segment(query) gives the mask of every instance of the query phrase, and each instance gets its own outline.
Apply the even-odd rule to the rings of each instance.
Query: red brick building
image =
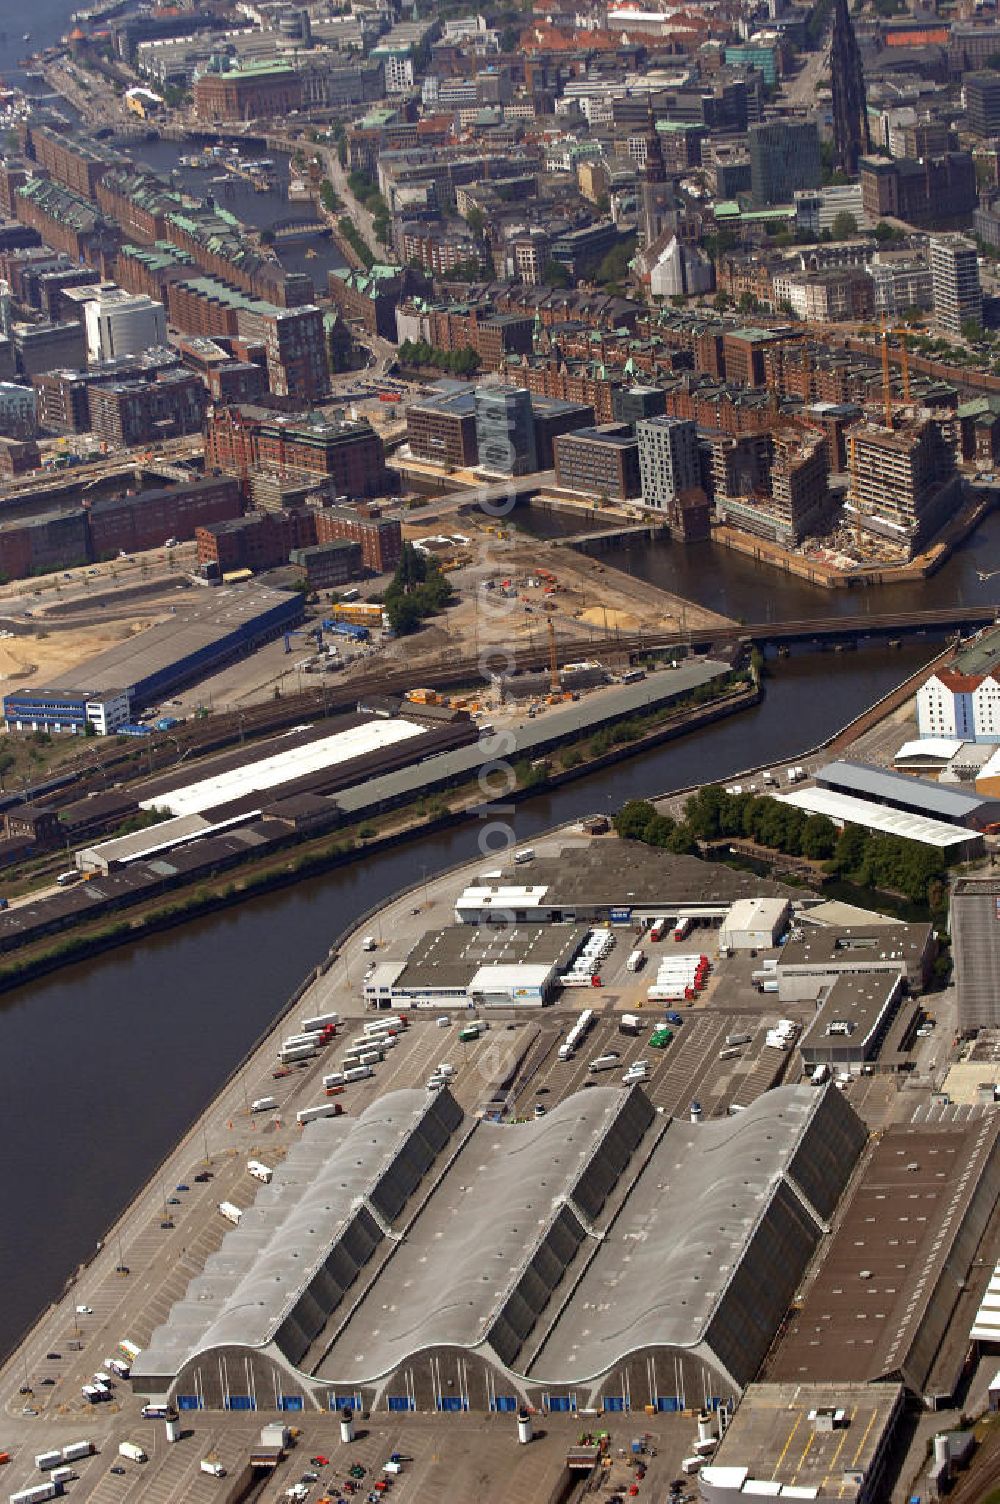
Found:
[[[373,496],[385,491],[387,482],[383,442],[366,421],[308,423],[299,418],[284,418],[262,409],[247,407],[215,407],[210,412],[206,428],[205,466],[246,478],[252,470],[261,469],[286,478],[330,478],[338,494],[349,496]]]
[[[221,574],[248,568],[257,573],[286,563],[292,550],[309,547],[316,543],[315,515],[310,508],[302,508],[271,512],[254,512],[235,519],[199,526],[196,531],[199,565],[209,562],[217,563]]]
[[[172,536],[182,541],[194,538],[199,527],[212,523],[221,523],[241,517],[243,503],[240,486],[236,478],[215,476],[144,492],[134,496],[95,501],[88,507],[91,555],[95,559],[116,557],[120,549],[127,552],[160,547]]]
[[[357,508],[331,507],[317,510],[315,514],[316,542],[323,543],[344,540],[360,543],[362,565],[375,573],[394,572],[401,558],[402,546],[401,524],[397,516],[383,515],[379,508],[359,504]]]
[[[121,158],[98,147],[96,143],[61,134],[45,126],[32,126],[27,129],[25,143],[27,154],[43,168],[56,181],[86,199],[94,199],[96,186],[103,176],[121,165]]]
[[[194,86],[194,107],[197,118],[202,121],[231,121],[283,117],[300,108],[302,103],[302,85],[300,75],[288,65],[262,62],[246,64],[242,67],[224,72],[206,72],[196,79]]]

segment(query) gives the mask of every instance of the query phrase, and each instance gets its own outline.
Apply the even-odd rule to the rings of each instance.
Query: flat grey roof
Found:
[[[804,1060],[816,1058],[813,1052],[835,1051],[839,1048],[852,1053],[864,1052],[866,1058],[873,1054],[880,1028],[886,1021],[886,1016],[900,991],[899,974],[882,972],[872,975],[842,974],[834,981],[800,1042],[800,1050]]]
[[[817,770],[815,780],[817,785],[927,813],[932,817],[960,824],[997,801],[929,780],[919,779],[849,760],[838,760]]]
[[[79,682],[87,685],[93,693],[134,685],[211,645],[253,622],[256,618],[294,599],[292,593],[257,585],[240,585],[193,591],[186,600],[178,604],[169,617],[86,661],[78,670]]]
[[[858,1488],[844,1486],[847,1467],[868,1474],[902,1403],[904,1393],[902,1384],[755,1383],[748,1387],[723,1436],[719,1448],[702,1471],[707,1483],[741,1487],[730,1471],[769,1484],[766,1488],[745,1491],[772,1497],[792,1498],[813,1496],[794,1493],[795,1489],[821,1489],[823,1497],[857,1498]],[[844,1424],[828,1431],[817,1430],[810,1416],[820,1410],[844,1410]]]
[[[700,658],[682,663],[676,670],[665,670],[648,675],[646,679],[601,690],[599,697],[589,696],[557,710],[547,710],[544,715],[511,732],[515,744],[509,756],[532,756],[558,737],[569,737],[659,704],[730,672],[730,664],[717,660]],[[458,778],[489,760],[477,744],[454,751],[427,758],[416,767],[403,769],[337,793],[337,803],[347,814],[355,814],[386,801],[402,798],[434,781]]]
[[[586,927],[572,924],[527,924],[496,926],[459,924],[425,933],[410,950],[394,985],[403,989],[459,987],[468,985],[481,967],[519,965],[558,968],[568,964],[579,949],[587,933]]]
[[[910,924],[896,922],[803,928],[801,939],[790,938],[780,952],[778,960],[779,971],[792,966],[829,967],[861,967],[874,962],[889,964],[896,962],[903,968],[919,960],[924,954],[930,937],[931,927],[930,923]]]
[[[541,901],[546,908],[660,908],[666,915],[688,905],[727,908],[739,899],[765,897],[791,898],[794,891],[774,881],[688,855],[678,855],[634,841],[610,837],[582,848],[573,848],[569,856],[537,857],[506,871],[502,879],[476,878],[478,885],[496,888],[515,885],[545,890]]]
[[[768,1365],[766,1378],[791,1382],[859,1382],[899,1376],[919,1392],[928,1377],[997,1196],[999,1118],[994,1114],[958,1122],[889,1125],[874,1145],[799,1308],[795,1309]]]

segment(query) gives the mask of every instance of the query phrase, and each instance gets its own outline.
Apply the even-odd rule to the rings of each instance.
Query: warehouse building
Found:
[[[722,922],[719,939],[720,949],[745,950],[767,949],[776,945],[788,922],[791,906],[787,899],[756,897],[737,900],[731,907]]]
[[[962,877],[954,883],[951,893],[949,925],[952,941],[957,990],[958,1026],[961,1031],[1000,1027],[1000,881],[995,877]]]
[[[786,793],[773,795],[780,801],[814,814],[825,815],[841,828],[848,824],[932,846],[942,851],[949,862],[970,860],[981,853],[984,845],[982,836],[959,825],[913,813],[834,790],[816,786],[794,789]],[[910,784],[918,781],[904,777],[903,781]]]
[[[659,917],[689,917],[692,921],[715,925],[724,918],[738,900],[774,899],[786,904],[793,894],[781,884],[692,856],[676,855],[635,842],[623,841],[596,848],[591,846],[553,857],[536,857],[517,866],[517,876],[484,874],[456,900],[455,918],[465,924],[488,923],[497,912],[515,921],[651,924]]]
[[[404,960],[375,962],[364,982],[365,1005],[375,1008],[505,1006],[543,1006],[556,991],[560,974],[567,969],[582,947],[588,929],[574,924],[541,925],[536,923],[510,926],[457,926],[424,934]]]
[[[933,928],[930,924],[875,923],[824,927],[808,924],[794,931],[779,954],[777,972],[779,1001],[788,1002],[816,999],[841,976],[902,975],[910,993],[921,993],[928,985],[937,948]]]
[[[1000,821],[1000,801],[938,783],[880,769],[867,764],[846,760],[838,760],[819,769],[814,778],[817,787],[929,819],[980,831],[989,824]]]
[[[392,1091],[352,1118],[312,1122],[132,1365],[133,1390],[187,1408],[335,1408],[345,1403],[367,1411],[511,1412],[526,1402],[544,1411],[667,1411],[732,1405],[757,1372],[836,1207],[865,1141],[865,1128],[841,1093],[801,1086],[771,1090],[736,1117],[696,1123],[660,1116],[641,1088],[581,1090],[540,1119],[511,1124],[466,1116],[449,1092]]]
[[[1000,1197],[1000,1117],[994,1114],[931,1124],[891,1124],[874,1143],[802,1300],[794,1309],[762,1377],[785,1384],[899,1382],[931,1408],[950,1403],[965,1369],[971,1326],[993,1269],[993,1253],[983,1259],[980,1245]]]
[[[369,717],[357,717],[353,724],[316,739],[282,745],[265,757],[226,766],[187,785],[156,791],[140,801],[140,808],[166,810],[175,816],[225,809],[246,796],[293,785],[316,772],[382,752],[398,743],[428,735],[425,727],[412,720]]]
[[[799,1048],[804,1065],[811,1069],[822,1064],[839,1068],[861,1065],[874,1060],[877,1056],[904,991],[902,974],[859,975],[842,975],[836,978],[819,1004],[817,1012],[800,1041]]]
[[[168,619],[86,661],[78,670],[78,682],[89,686],[85,694],[90,700],[122,692],[127,696],[131,714],[184,684],[188,684],[249,653],[301,621],[305,609],[302,595],[256,587],[230,587],[197,593],[196,603],[177,608]],[[37,719],[59,720],[65,692],[35,692]],[[22,691],[4,697],[4,715],[9,727],[19,719]],[[71,691],[78,699],[84,691]]]

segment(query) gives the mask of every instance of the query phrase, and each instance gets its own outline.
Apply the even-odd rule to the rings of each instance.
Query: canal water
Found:
[[[0,1097],[4,1154],[4,1232],[0,1242],[0,1353],[7,1351],[189,1126],[337,934],[358,916],[410,883],[476,854],[478,830],[470,824],[388,852],[54,974],[0,997]],[[518,845],[554,825],[597,811],[609,812],[625,801],[728,776],[757,763],[785,761],[833,733],[932,656],[934,643],[923,641],[894,651],[873,648],[842,655],[800,655],[775,663],[762,704],[739,716],[519,805],[513,819]]]
[[[1000,602],[1000,511],[993,511],[967,541],[958,547],[940,571],[925,580],[896,586],[829,590],[788,575],[712,542],[682,545],[665,539],[651,543],[640,537],[603,558],[603,562],[684,598],[738,620],[754,622],[807,620],[812,617],[851,616],[949,606]],[[523,507],[516,512],[516,524],[539,536],[570,536],[590,527],[574,517]],[[979,578],[998,570],[995,579]]]
[[[287,192],[290,175],[288,155],[259,151],[274,163],[277,187],[274,191],[257,193],[244,179],[225,173],[221,163],[203,152],[198,144],[158,140],[136,143],[126,148],[136,161],[165,176],[171,176],[175,186],[202,199],[212,195],[220,208],[228,210],[248,226],[263,229],[282,221],[297,219],[311,221],[317,217],[312,201],[288,201]],[[289,270],[304,271],[313,277],[318,295],[325,295],[328,271],[345,265],[343,257],[330,237],[312,236],[287,243],[277,239],[274,248],[282,264]],[[193,169],[179,166],[181,156],[203,158],[211,163],[210,167]],[[240,153],[246,158],[257,154],[249,148]]]

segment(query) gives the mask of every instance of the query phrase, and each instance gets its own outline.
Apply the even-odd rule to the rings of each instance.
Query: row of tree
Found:
[[[454,351],[447,351],[434,346],[422,339],[415,341],[407,339],[400,344],[398,354],[399,361],[405,367],[433,367],[457,376],[472,376],[478,371],[480,363],[479,356],[470,346]]]
[[[453,593],[448,579],[442,572],[436,560],[417,550],[409,543],[404,543],[400,562],[383,598],[383,605],[393,630],[401,636],[414,632],[423,620],[449,604]]]
[[[940,850],[902,838],[876,833],[849,824],[840,830],[825,816],[810,813],[767,796],[749,794],[731,795],[717,785],[705,786],[687,801],[681,823],[659,813],[649,801],[629,801],[614,818],[617,834],[680,853],[697,851],[699,841],[708,842],[727,838],[750,839],[770,849],[824,863],[828,872],[865,887],[877,888],[903,895],[912,901],[937,905],[948,866]]]

